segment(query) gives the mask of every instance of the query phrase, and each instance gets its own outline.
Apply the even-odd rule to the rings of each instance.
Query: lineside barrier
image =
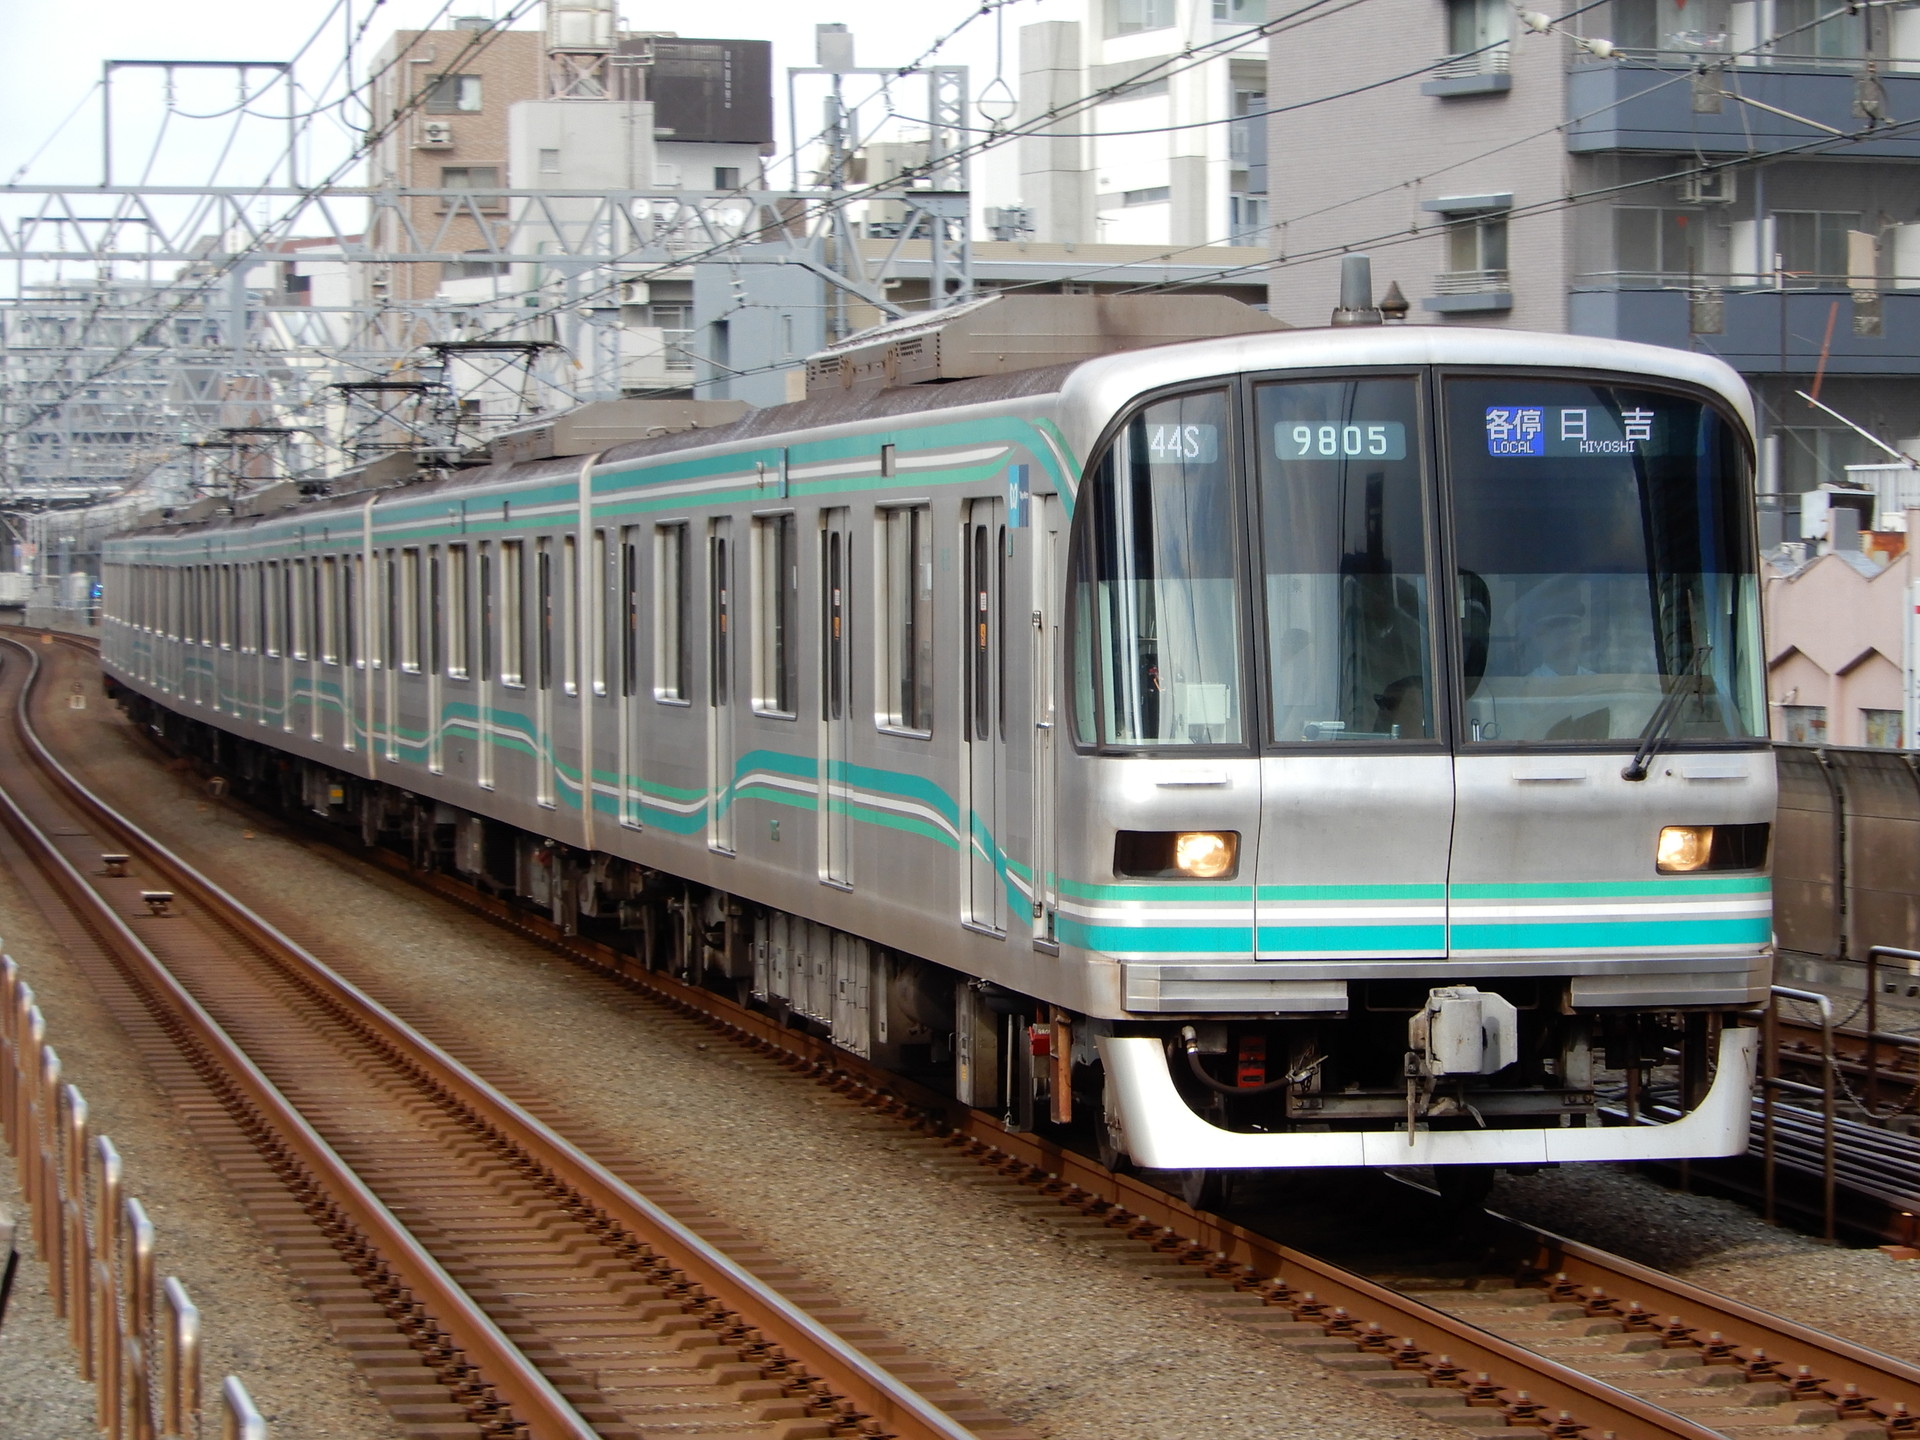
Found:
[[[127,1193],[120,1156],[107,1135],[90,1135],[86,1102],[75,1085],[61,1083],[61,1061],[46,1039],[44,1019],[13,958],[0,953],[0,1115],[29,1209],[36,1252],[45,1263],[55,1313],[66,1321],[82,1378],[96,1386],[96,1423],[108,1440],[212,1440],[201,1398],[200,1314],[178,1279],[169,1276],[155,1285],[155,1233],[139,1200]],[[268,1428],[240,1380],[229,1375],[221,1385],[221,1440],[267,1440]]]

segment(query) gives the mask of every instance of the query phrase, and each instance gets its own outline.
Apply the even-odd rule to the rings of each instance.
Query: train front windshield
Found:
[[[1225,389],[1154,401],[1125,425],[1088,479],[1089,523],[1081,538],[1078,638],[1097,663],[1077,667],[1082,735],[1119,746],[1239,744],[1250,738],[1245,674],[1251,660],[1263,673],[1264,729],[1273,744],[1339,745],[1438,742],[1455,714],[1459,744],[1633,744],[1670,700],[1662,723],[1673,743],[1744,741],[1766,734],[1745,453],[1733,423],[1696,396],[1647,386],[1514,374],[1499,376],[1350,376],[1257,382],[1246,399],[1252,485],[1235,487]],[[1237,597],[1250,589],[1260,597],[1243,618]]]

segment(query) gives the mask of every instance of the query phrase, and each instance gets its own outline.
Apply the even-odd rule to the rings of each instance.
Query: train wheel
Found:
[[[1094,1120],[1093,1129],[1099,1163],[1108,1170],[1119,1174],[1132,1166],[1124,1146],[1124,1136],[1110,1079],[1103,1081],[1100,1110]]]

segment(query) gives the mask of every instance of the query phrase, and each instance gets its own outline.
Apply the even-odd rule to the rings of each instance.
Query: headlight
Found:
[[[1201,879],[1232,878],[1237,872],[1239,833],[1231,831],[1207,832],[1170,832],[1120,831],[1116,833],[1114,864],[1115,875],[1127,879]]]
[[[1237,859],[1237,835],[1231,832],[1183,832],[1174,837],[1174,868],[1183,874],[1196,878],[1216,878],[1233,873]]]
[[[1666,826],[1660,831],[1656,851],[1656,869],[1663,873],[1686,873],[1704,868],[1711,858],[1714,832],[1712,826]]]

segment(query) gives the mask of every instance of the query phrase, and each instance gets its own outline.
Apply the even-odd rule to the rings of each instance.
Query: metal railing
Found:
[[[1769,1224],[1776,1221],[1777,1148],[1775,1095],[1781,1093],[1821,1097],[1822,1104],[1822,1162],[1824,1237],[1830,1244],[1836,1239],[1837,1211],[1837,1141],[1836,1110],[1838,1089],[1832,1001],[1823,993],[1773,985],[1765,1011],[1760,1085],[1762,1110],[1764,1217]],[[1779,1077],[1778,1026],[1778,1005],[1781,998],[1816,1005],[1821,1018],[1823,1085],[1815,1086]]]
[[[1447,57],[1430,72],[1433,77],[1443,79],[1461,78],[1490,74],[1502,74],[1510,72],[1510,45],[1503,44],[1495,48],[1471,51]]]
[[[178,1280],[169,1276],[155,1284],[155,1233],[138,1198],[128,1195],[120,1156],[108,1136],[90,1133],[87,1102],[75,1086],[62,1083],[60,1057],[47,1041],[45,1021],[13,958],[0,953],[0,1121],[16,1162],[38,1257],[45,1262],[54,1311],[67,1325],[81,1378],[95,1385],[97,1425],[112,1440],[211,1440],[201,1402],[200,1314]],[[267,1427],[238,1378],[228,1376],[222,1384],[224,1440],[267,1440]]]
[[[1457,295],[1501,292],[1510,288],[1510,272],[1505,269],[1443,271],[1434,277],[1433,290],[1436,295]]]

